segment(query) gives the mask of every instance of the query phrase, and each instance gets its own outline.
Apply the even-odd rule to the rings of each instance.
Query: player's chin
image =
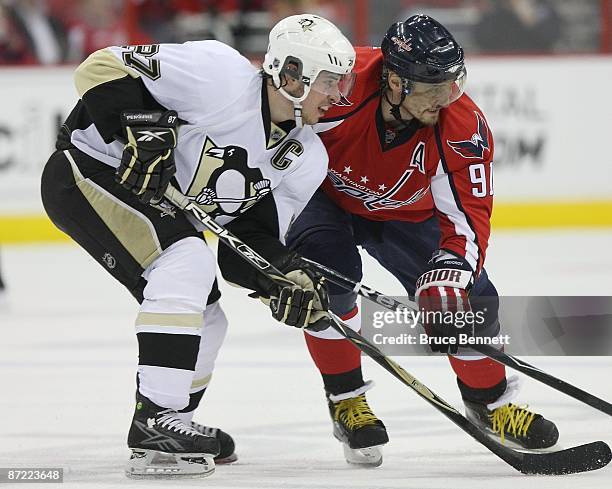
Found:
[[[303,125],[307,125],[310,126],[318,123],[319,119],[318,117],[309,115],[304,115],[303,113],[302,117],[302,121]]]
[[[440,110],[434,110],[436,111],[429,110],[427,110],[423,112],[419,118],[420,122],[427,126],[432,126],[436,124],[438,122],[439,118]]]
[[[326,112],[322,110],[318,109],[315,113],[304,116],[304,120],[305,124],[309,125],[313,125],[318,123],[325,115]]]
[[[319,120],[325,117],[328,110],[329,110],[329,106],[326,106],[322,108],[318,108],[317,112],[318,120]]]

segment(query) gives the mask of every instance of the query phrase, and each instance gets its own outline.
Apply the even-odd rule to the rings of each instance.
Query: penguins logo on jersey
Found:
[[[489,133],[487,125],[482,115],[477,112],[475,112],[477,123],[477,131],[472,135],[470,140],[458,141],[453,141],[447,140],[447,144],[458,154],[464,158],[469,159],[475,158],[482,159],[485,151],[490,149],[489,142]]]
[[[214,218],[220,215],[236,216],[244,212],[271,191],[270,180],[263,178],[261,171],[255,168],[248,168],[248,152],[240,146],[231,145],[223,147],[218,146],[212,139],[206,137],[198,168],[187,193],[188,198],[195,202]]]

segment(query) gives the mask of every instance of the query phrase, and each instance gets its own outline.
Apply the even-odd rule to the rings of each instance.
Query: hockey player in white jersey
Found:
[[[75,80],[80,99],[62,127],[55,151],[44,168],[41,191],[46,211],[55,224],[75,240],[141,303],[135,323],[139,349],[135,411],[127,441],[133,452],[125,474],[134,477],[203,477],[214,472],[214,459],[235,460],[233,440],[226,433],[193,423],[192,416],[211,377],[216,356],[228,324],[219,303],[215,259],[196,224],[162,198],[170,182],[219,221],[239,233],[295,282],[295,286],[281,288],[258,275],[233,256],[219,257],[220,270],[228,279],[256,291],[278,320],[293,326],[317,328],[327,318],[327,292],[321,277],[304,267],[283,243],[289,224],[299,214],[326,174],[327,156],[323,145],[310,127],[348,92],[355,53],[350,43],[333,24],[318,16],[305,14],[285,18],[272,29],[263,68],[259,70],[232,48],[215,41],[208,41],[128,47],[110,47],[92,54],[77,68]]]

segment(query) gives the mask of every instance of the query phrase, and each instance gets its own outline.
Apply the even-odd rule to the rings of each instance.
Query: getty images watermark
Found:
[[[387,355],[426,355],[430,353],[429,345],[433,340],[425,332],[431,324],[455,329],[452,333],[458,333],[456,338],[440,341],[454,341],[467,347],[460,350],[462,355],[478,354],[469,346],[487,344],[513,355],[546,355],[605,356],[612,355],[612,296],[506,296],[492,297],[470,296],[471,311],[450,312],[429,306],[420,311],[410,297],[402,296],[389,301],[377,303],[367,300],[361,300],[361,331],[363,336],[373,343]],[[403,310],[388,310],[398,303],[407,305]]]
[[[481,336],[477,333],[485,326],[486,316],[486,309],[475,311],[450,311],[421,309],[381,310],[375,307],[365,307],[362,319],[362,331],[369,340],[390,354],[422,353],[424,347],[428,347],[434,343],[438,344],[466,346],[485,344],[499,347],[510,343],[510,335]],[[425,330],[431,330],[434,325],[437,331],[443,331],[449,327],[448,335],[429,335]],[[457,329],[452,332],[450,328]]]

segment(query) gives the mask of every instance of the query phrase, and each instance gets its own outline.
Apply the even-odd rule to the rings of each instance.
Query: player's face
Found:
[[[316,124],[322,118],[332,105],[340,100],[339,95],[330,95],[321,93],[315,90],[311,89],[308,95],[302,104],[302,112],[303,124],[308,125]]]
[[[410,94],[404,99],[403,106],[410,114],[424,124],[429,126],[434,125],[438,122],[440,110],[448,106],[453,100],[454,87],[455,81],[449,81],[437,84],[415,83]]]
[[[341,92],[338,86],[339,79],[332,84],[335,86],[329,86],[324,90],[318,90],[319,86],[314,83],[308,94],[302,103],[302,123],[305,125],[312,125],[317,123],[322,118],[332,105],[340,101]],[[286,88],[287,92],[295,97],[301,97],[304,93],[304,85],[296,80],[289,79]]]
[[[313,83],[307,96],[302,103],[302,114],[303,124],[308,125],[316,124],[325,114],[333,104],[339,102],[342,96],[347,96],[351,89],[354,78],[352,74],[346,75],[341,75],[325,71],[321,71]],[[304,84],[295,80],[290,80],[287,85],[287,92],[296,97],[301,97],[304,92]]]

